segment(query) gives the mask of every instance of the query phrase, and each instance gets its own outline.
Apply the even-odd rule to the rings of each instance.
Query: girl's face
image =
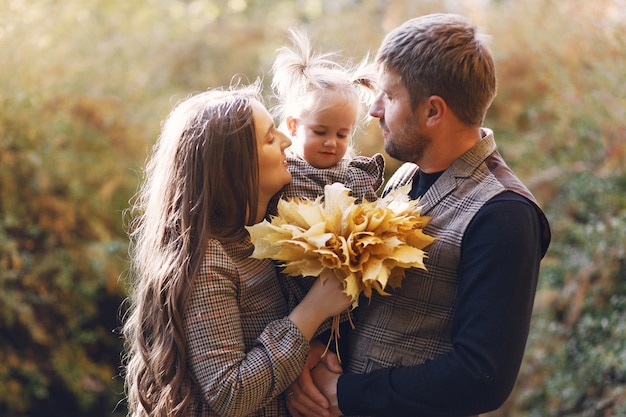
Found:
[[[258,154],[259,178],[259,203],[264,205],[260,211],[260,215],[264,215],[266,210],[267,204],[273,196],[285,185],[291,181],[291,175],[287,168],[285,149],[291,145],[291,140],[285,135],[277,130],[275,126],[272,118],[266,108],[259,101],[253,100],[252,106],[256,135]]]
[[[357,111],[355,107],[344,102],[336,106],[317,112],[303,115],[297,119],[287,118],[287,125],[292,135],[296,135],[299,142],[301,155],[308,163],[317,168],[324,169],[336,165],[344,156],[347,152],[356,118]]]

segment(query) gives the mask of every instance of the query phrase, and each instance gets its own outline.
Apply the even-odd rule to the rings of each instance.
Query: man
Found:
[[[550,229],[546,218],[532,195],[507,166],[497,151],[492,130],[481,127],[487,110],[496,94],[495,66],[484,35],[465,17],[449,14],[435,14],[409,20],[386,36],[377,55],[380,92],[370,110],[372,116],[379,118],[387,154],[406,163],[390,179],[385,191],[412,182],[411,198],[420,198],[423,215],[433,216],[425,232],[437,238],[427,249],[426,270],[408,270],[400,288],[387,297],[374,294],[372,301],[363,300],[354,312],[356,327],[350,336],[349,355],[344,374],[332,373],[322,362],[288,389],[288,405],[293,415],[446,416],[470,416],[498,408],[508,397],[516,380],[526,344],[541,260],[550,243]],[[328,400],[330,409],[310,405],[320,394],[306,382],[309,375]]]

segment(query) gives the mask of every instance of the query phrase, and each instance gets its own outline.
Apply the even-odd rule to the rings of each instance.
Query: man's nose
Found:
[[[377,98],[371,105],[369,110],[369,114],[373,117],[380,118],[382,118],[383,114],[384,114],[382,104],[380,98]]]

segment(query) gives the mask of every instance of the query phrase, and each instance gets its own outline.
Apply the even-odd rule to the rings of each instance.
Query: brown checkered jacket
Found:
[[[383,155],[377,152],[373,157],[357,156],[351,159],[343,159],[335,166],[324,169],[315,168],[295,154],[287,153],[288,168],[292,175],[292,181],[277,194],[269,204],[268,214],[276,215],[276,206],[280,198],[301,198],[314,199],[324,194],[324,186],[338,181],[351,190],[351,195],[360,201],[364,198],[369,201],[375,201],[378,197],[377,192],[383,182],[385,162]],[[290,308],[295,307],[303,298],[315,279],[310,277],[292,277],[284,276],[282,283],[286,285]],[[330,321],[326,321],[317,332],[320,333],[330,328]],[[342,315],[342,321],[347,319],[347,315]]]
[[[205,257],[199,275],[193,284],[191,296],[184,313],[184,327],[188,351],[188,367],[197,382],[194,399],[186,416],[216,416],[221,415],[244,416],[289,416],[282,392],[294,381],[302,370],[309,350],[308,342],[291,321],[285,318],[288,313],[287,302],[272,261],[249,258],[254,248],[246,231],[238,242],[209,241]]]
[[[315,168],[301,158],[291,153],[287,153],[288,170],[292,175],[292,179],[274,198],[270,203],[268,210],[268,214],[276,214],[276,205],[279,198],[301,198],[314,199],[324,194],[324,186],[337,182],[341,183],[351,190],[351,195],[359,201],[364,198],[369,201],[375,201],[378,197],[377,192],[383,182],[385,162],[382,154],[376,154],[372,157],[358,156],[351,159],[343,159],[333,167],[322,169]]]

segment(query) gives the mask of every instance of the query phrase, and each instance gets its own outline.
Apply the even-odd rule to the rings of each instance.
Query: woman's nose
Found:
[[[280,135],[281,139],[281,145],[282,149],[285,149],[291,146],[292,142],[290,138],[286,135],[279,131],[278,131]]]

